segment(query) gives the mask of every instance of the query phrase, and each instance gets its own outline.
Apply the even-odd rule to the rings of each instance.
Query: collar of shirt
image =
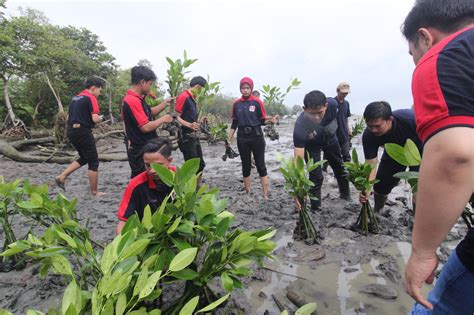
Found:
[[[87,90],[83,90],[82,92],[77,95],[80,96],[87,96],[87,97],[96,99],[96,97]]]
[[[137,94],[136,92],[130,89],[128,91],[127,89],[127,94],[138,98],[141,100],[145,99],[144,98],[144,96],[142,95]]]
[[[195,98],[191,91],[190,90],[186,90],[186,92],[194,101]]]

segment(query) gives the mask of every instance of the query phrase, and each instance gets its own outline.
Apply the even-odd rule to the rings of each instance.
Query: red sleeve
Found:
[[[97,98],[93,96],[88,98],[90,99],[90,100],[92,104],[92,114],[98,114],[100,113],[97,99],[95,99]]]
[[[127,211],[130,207],[134,207],[131,202],[132,198],[131,198],[135,187],[136,186],[129,183],[127,186],[123,196],[120,204],[119,207],[117,217],[118,215],[119,220],[123,221],[127,221],[128,220],[128,216]]]
[[[136,121],[139,128],[148,123],[149,119],[145,112],[144,113],[143,107],[140,100],[138,98],[134,97],[127,97],[129,96],[125,97],[124,102],[130,109]]]
[[[179,113],[182,113],[184,108],[185,103],[188,96],[186,93],[183,93],[179,95],[176,101],[175,107],[175,111]]]

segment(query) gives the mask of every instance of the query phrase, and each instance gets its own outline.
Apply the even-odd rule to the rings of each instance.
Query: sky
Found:
[[[190,67],[190,75],[210,76],[211,81],[219,81],[225,94],[239,96],[239,81],[244,76],[251,76],[258,90],[265,84],[286,88],[294,77],[303,82],[299,89],[289,93],[284,101],[288,106],[301,105],[305,94],[312,90],[321,90],[328,96],[335,96],[337,84],[344,80],[351,84],[351,92],[347,98],[353,113],[361,114],[368,103],[378,100],[388,101],[393,109],[408,108],[412,106],[411,81],[414,64],[408,52],[408,46],[400,31],[400,26],[415,0],[342,0],[320,1],[287,0],[221,1],[214,0],[136,1],[87,0],[77,1],[7,0],[8,13],[15,14],[18,7],[29,7],[42,11],[51,23],[66,26],[85,27],[97,34],[122,68],[131,68],[141,59],[149,59],[160,81],[165,81],[167,65],[165,57],[182,58],[185,48],[189,58],[198,58],[197,62]]]

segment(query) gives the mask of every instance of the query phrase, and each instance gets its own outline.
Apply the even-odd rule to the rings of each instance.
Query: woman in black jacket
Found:
[[[232,110],[232,123],[228,138],[229,144],[237,130],[237,143],[242,163],[242,169],[244,180],[245,190],[249,194],[251,186],[251,180],[250,176],[251,170],[251,161],[252,155],[254,156],[256,167],[260,177],[263,199],[268,200],[269,181],[265,164],[265,143],[264,136],[261,125],[265,125],[266,120],[276,123],[278,116],[266,116],[264,105],[260,99],[252,95],[254,85],[252,80],[245,76],[240,82],[240,90],[243,96],[235,101]]]

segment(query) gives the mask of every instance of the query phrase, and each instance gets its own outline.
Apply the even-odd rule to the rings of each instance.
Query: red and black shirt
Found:
[[[412,87],[417,127],[417,131],[422,141],[426,142],[431,136],[444,129],[456,126],[467,126],[474,127],[474,26],[453,34],[443,40],[429,50],[418,63],[413,75]]]
[[[151,108],[145,101],[145,97],[137,94],[132,90],[128,90],[123,100],[122,107],[122,116],[125,126],[127,138],[130,140],[132,146],[142,146],[149,140],[157,138],[156,132],[144,133],[139,129],[153,119]]]
[[[192,93],[188,90],[186,90],[177,97],[175,108],[175,111],[181,114],[181,118],[186,121],[190,123],[197,122],[198,118],[197,104]],[[182,126],[183,135],[184,134],[193,132],[193,130],[184,126]]]
[[[430,137],[447,128],[462,126],[474,128],[474,27],[471,26],[447,37],[429,50],[422,58],[414,71],[412,85],[417,126],[417,131],[422,141],[427,142]],[[460,260],[467,269],[474,274],[474,229],[470,229],[467,235],[456,248],[456,252]]]
[[[94,128],[95,124],[92,119],[92,114],[99,114],[99,109],[98,102],[95,96],[85,89],[84,91],[74,97],[69,105],[68,120],[67,122],[68,126],[72,126],[74,124],[79,124],[84,127],[89,128]]]
[[[248,98],[242,97],[236,100],[233,105],[232,110],[232,124],[231,129],[251,127],[255,128],[260,126],[265,123],[266,113],[263,102],[258,98],[252,95]]]
[[[149,204],[152,212],[159,208],[164,199],[171,193],[172,188],[161,182],[157,184],[145,171],[133,178],[131,180],[127,186],[118,210],[118,218],[123,221],[127,221],[129,217],[136,213],[142,220],[144,208]],[[174,172],[176,171],[176,167],[170,165],[169,169]]]

